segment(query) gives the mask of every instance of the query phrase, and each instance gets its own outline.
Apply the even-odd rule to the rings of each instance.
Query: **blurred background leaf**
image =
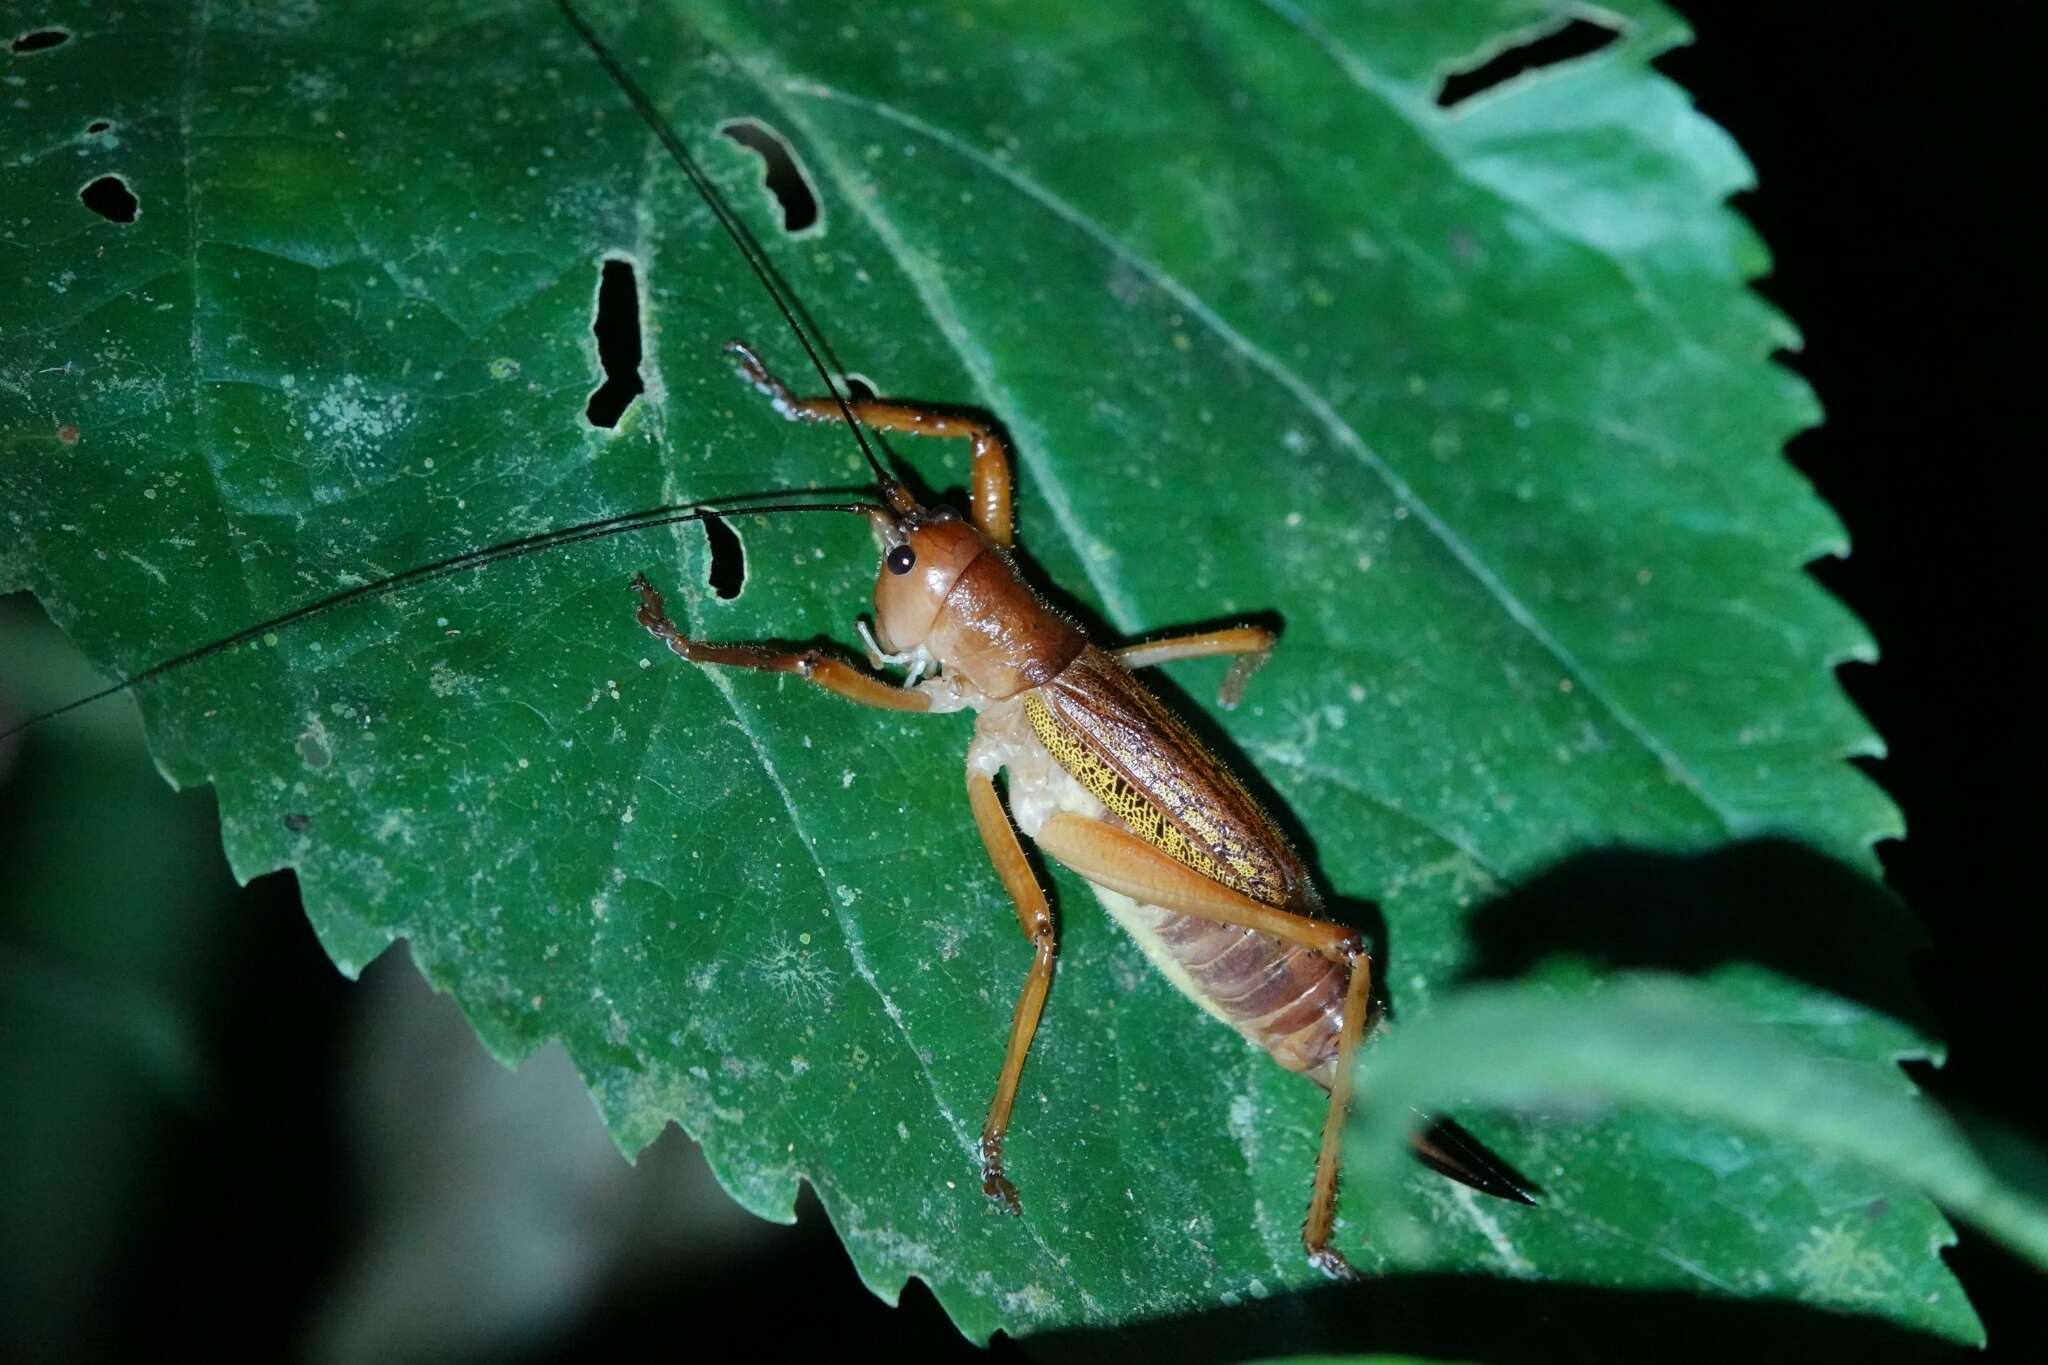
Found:
[[[330,1073],[318,1064],[328,1051],[272,995],[304,995],[300,961],[263,952],[263,929],[294,930],[288,885],[267,878],[268,897],[238,892],[218,859],[218,827],[204,795],[173,793],[150,766],[133,706],[120,701],[49,724],[1,756],[0,819],[0,1092],[12,1096],[0,1129],[0,1316],[10,1341],[46,1361],[113,1357],[124,1326],[104,1312],[107,1288],[139,1270],[146,1280],[163,1274],[149,1254],[137,1268],[138,1238],[186,1200],[214,1162],[190,1150],[223,1126],[287,1146],[278,1175],[348,1190],[350,1252],[312,1261],[326,1276],[306,1358],[328,1363],[497,1357],[531,1347],[624,1286],[761,1255],[769,1229],[722,1195],[695,1146],[671,1129],[632,1166],[620,1161],[566,1055],[550,1047],[510,1071],[486,1056],[454,1004],[426,987],[401,950],[379,961],[350,1001]],[[222,1277],[239,1264],[253,1285],[271,1255],[304,1258],[322,1223],[265,1192],[265,1171],[226,1154],[219,1189],[203,1189],[187,1210],[241,1228],[246,1244],[215,1247]],[[0,708],[13,716],[55,705],[90,687],[94,677],[29,602],[0,598],[0,655],[9,662]],[[223,1031],[276,1028],[285,1045],[252,1076]],[[292,1145],[309,1090],[340,1147]],[[257,1004],[245,1013],[232,998],[247,991]]]
[[[70,1354],[99,1284],[121,1252],[150,1177],[148,1159],[167,1116],[199,1105],[208,1080],[199,1015],[219,984],[216,939],[231,929],[225,893],[233,887],[214,850],[210,801],[171,793],[145,763],[140,725],[131,706],[108,706],[65,719],[37,738],[45,759],[17,781],[4,781],[19,746],[0,747],[0,1011],[0,1093],[10,1097],[0,1133],[0,1286],[6,1319],[22,1341],[44,1342],[56,1357]],[[46,623],[38,630],[27,604],[8,600],[0,617],[0,657],[8,660],[5,708],[12,716],[58,703],[95,684],[94,676]]]
[[[1355,1117],[1348,1143],[1354,1177],[1368,1189],[1397,1189],[1415,1115],[1461,1104],[1539,1112],[1567,1125],[1612,1107],[1668,1110],[1692,1128],[1701,1151],[1720,1145],[1729,1163],[1691,1189],[1691,1206],[1670,1209],[1674,1222],[1697,1214],[1702,1204],[1723,1204],[1760,1223],[1778,1216],[1777,1200],[1742,1191],[1738,1171],[1756,1159],[1751,1146],[1761,1138],[1871,1168],[1922,1191],[2048,1270],[2048,1205],[2038,1192],[2003,1183],[1957,1123],[1917,1095],[1901,1076],[1874,1074],[1787,1043],[1783,1031],[1736,1020],[1715,1006],[1713,993],[1681,978],[1618,976],[1589,991],[1566,992],[1540,985],[1480,987],[1455,995],[1430,1017],[1375,1049],[1362,1064],[1361,1091],[1372,1098]],[[1806,1226],[1806,1239],[1782,1272],[1759,1257],[1751,1283],[1774,1274],[1829,1282],[1840,1295],[1879,1301],[1900,1293],[1900,1277],[1874,1231],[1890,1214],[1880,1200],[1844,1211],[1830,1223]],[[1393,1197],[1373,1201],[1370,1218],[1381,1238],[1425,1244],[1431,1235],[1426,1221]],[[2016,1151],[2006,1148],[1999,1164],[2016,1170]]]

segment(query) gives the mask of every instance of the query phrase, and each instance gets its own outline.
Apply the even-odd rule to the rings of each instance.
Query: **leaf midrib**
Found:
[[[906,112],[812,81],[776,76],[781,87],[794,93],[839,102],[894,123],[974,163],[1078,230],[1176,300],[1226,346],[1271,377],[1418,520],[1520,630],[1570,674],[1582,680],[1585,690],[1646,753],[1677,778],[1689,797],[1731,835],[1739,825],[1733,813],[1709,795],[1698,775],[1661,741],[1547,628],[1480,556],[1299,374],[1256,344],[1180,280],[1121,241],[1116,235],[1042,186],[954,134]],[[961,347],[953,310],[939,306],[926,295],[926,278],[906,260],[899,234],[882,219],[874,197],[849,194],[917,287],[938,328],[961,353],[962,362],[997,411],[1010,411],[986,361]],[[1089,561],[1058,478],[1024,444],[1022,459],[1038,479],[1091,583],[1126,632],[1138,628],[1129,600]],[[808,136],[842,188],[849,188],[843,159],[834,143],[781,101],[774,101]],[[768,98],[766,77],[756,76]]]

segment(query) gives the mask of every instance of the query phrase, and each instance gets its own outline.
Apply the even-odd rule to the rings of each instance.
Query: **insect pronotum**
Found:
[[[1309,1260],[1332,1276],[1349,1273],[1332,1241],[1342,1123],[1350,1101],[1352,1063],[1373,1012],[1371,960],[1358,933],[1325,917],[1310,872],[1244,785],[1135,677],[1135,671],[1177,659],[1230,656],[1221,702],[1231,707],[1275,645],[1274,633],[1254,625],[1189,633],[1118,648],[1101,648],[1032,589],[1013,562],[1011,455],[996,425],[956,412],[840,393],[785,286],[655,107],[567,0],[557,0],[564,15],[682,170],[756,277],[824,387],[822,397],[799,397],[745,344],[730,344],[741,375],[790,421],[845,423],[874,477],[874,500],[723,505],[725,516],[828,511],[865,517],[880,544],[872,630],[859,626],[869,665],[906,670],[900,686],[821,650],[696,641],[671,622],[655,584],[635,578],[638,623],[682,659],[702,666],[790,673],[856,704],[904,712],[976,712],[964,773],[968,809],[1031,952],[979,1141],[979,1182],[992,1202],[1014,1213],[1022,1198],[1003,1162],[1021,1079],[1054,976],[1058,945],[1054,916],[1019,836],[1079,875],[1177,989],[1274,1058],[1330,1092],[1301,1240]],[[24,725],[156,679],[252,639],[365,599],[511,558],[632,531],[713,518],[713,508],[675,505],[593,521],[439,560],[308,604],[137,672]],[[970,512],[922,505],[873,452],[862,429],[966,441],[970,448]],[[1523,1182],[1453,1124],[1437,1121],[1416,1137],[1417,1156],[1442,1173],[1503,1198],[1528,1201]]]

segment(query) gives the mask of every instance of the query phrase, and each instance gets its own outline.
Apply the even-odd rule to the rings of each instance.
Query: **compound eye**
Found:
[[[900,576],[907,573],[914,567],[916,560],[915,552],[909,544],[905,543],[892,547],[885,556],[885,564],[890,573]]]

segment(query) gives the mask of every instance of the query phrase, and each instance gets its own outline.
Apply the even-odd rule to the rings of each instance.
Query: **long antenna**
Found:
[[[703,502],[668,506],[614,516],[461,553],[330,595],[152,665],[135,674],[0,731],[0,740],[272,632],[339,608],[488,564],[613,535],[705,519],[721,514]],[[882,464],[834,380],[785,286],[780,284],[758,240],[730,210],[669,123],[568,0],[557,0],[559,9],[696,190],[781,315],[841,413],[887,502],[898,484]],[[867,512],[880,509],[859,503],[727,507],[726,516],[811,511]]]
[[[833,380],[786,291],[778,282],[762,247],[745,225],[730,210],[669,123],[568,0],[557,0],[557,6],[697,191],[739,251],[792,332],[833,399],[885,495],[896,482],[879,461],[846,400]]]
[[[348,605],[370,600],[469,570],[565,546],[633,532],[714,518],[805,512],[871,513],[885,510],[868,503],[801,503],[717,508],[700,502],[657,507],[560,528],[480,549],[467,551],[334,593],[152,665],[128,677],[0,730],[0,741],[97,701],[135,688],[157,678],[270,633]]]

